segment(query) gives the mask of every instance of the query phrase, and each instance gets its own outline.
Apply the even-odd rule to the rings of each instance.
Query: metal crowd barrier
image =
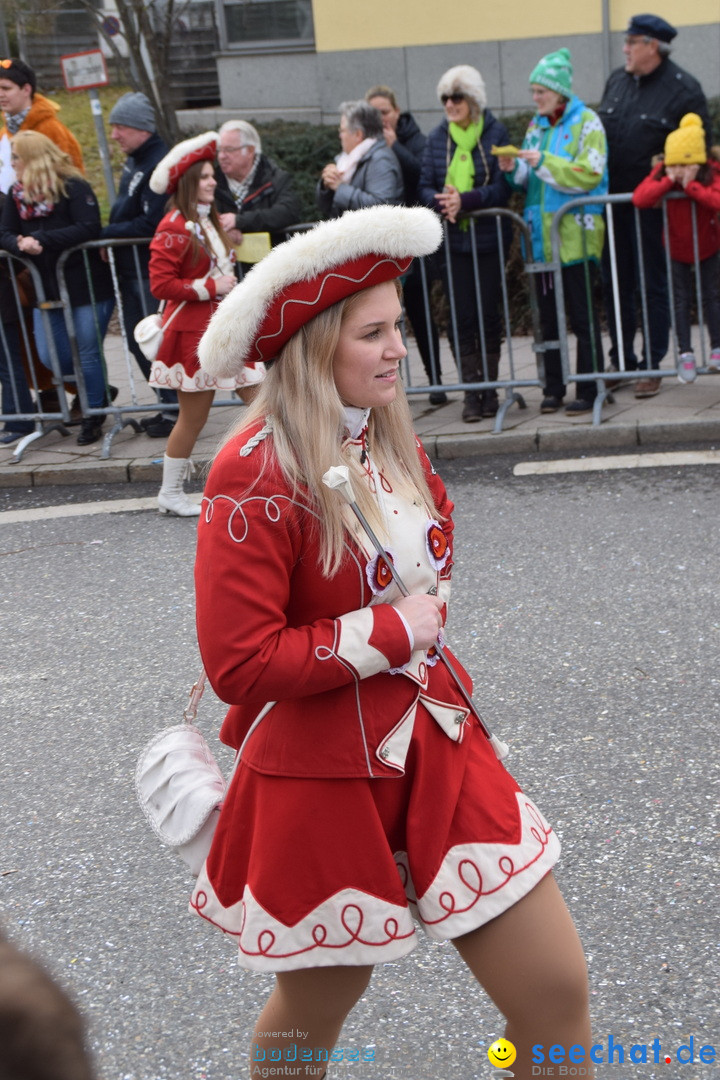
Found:
[[[596,381],[597,393],[593,410],[593,425],[600,424],[603,404],[612,395],[607,383],[638,378],[638,370],[627,370],[624,354],[615,244],[614,206],[631,202],[631,194],[571,199],[555,214],[551,227],[552,262],[536,263],[526,258],[523,265],[530,308],[532,347],[536,357],[537,376],[518,374],[513,341],[507,273],[508,253],[503,232],[503,220],[509,220],[521,239],[524,252],[531,253],[529,225],[516,213],[506,208],[485,209],[468,215],[476,303],[480,333],[483,380],[474,384],[458,380],[439,384],[440,358],[433,345],[431,279],[437,272],[437,259],[418,261],[433,382],[414,385],[409,363],[406,359],[405,382],[409,396],[436,391],[455,392],[495,390],[503,394],[494,423],[494,432],[500,432],[511,406],[526,407],[522,389],[544,386],[543,356],[550,348],[559,350],[565,383]],[[34,426],[15,446],[12,460],[19,461],[28,446],[53,429],[68,437],[69,425],[81,417],[105,415],[114,421],[102,438],[101,458],[109,458],[114,437],[126,427],[140,433],[139,415],[150,413],[176,411],[177,405],[140,399],[138,392],[138,367],[128,341],[134,327],[127,326],[115,251],[130,247],[143,316],[157,309],[157,303],[149,293],[137,251],[150,239],[93,241],[64,252],[58,262],[59,301],[46,300],[39,274],[31,261],[0,252],[0,271],[8,277],[3,287],[12,295],[16,318],[17,338],[11,320],[4,319],[0,328],[0,372],[3,384],[3,401],[0,421],[21,420]],[[593,373],[573,373],[560,260],[560,228],[564,214],[576,212],[589,202],[606,205],[606,246],[609,260],[613,306],[618,333],[618,371],[606,370],[603,358],[596,356]],[[129,391],[129,400],[114,401],[102,408],[89,408],[65,277],[66,260],[76,251],[105,248],[111,272],[121,339],[123,372]],[[476,222],[494,218],[500,255],[502,310],[507,355],[502,357],[503,377],[490,380],[483,317],[483,298],[479,283]],[[537,302],[536,278],[539,273],[553,273],[558,321],[558,341],[543,341]],[[40,364],[35,351],[31,309],[22,302],[21,272],[31,281],[48,345],[50,371]],[[62,373],[50,324],[50,310],[63,309],[72,357],[73,373],[70,377]],[[695,286],[700,335],[700,374],[706,369],[707,359],[701,293],[696,212],[692,204]],[[677,375],[678,355],[670,253],[665,247],[674,367],[653,371],[660,378]],[[459,357],[458,327],[452,278],[452,261],[447,259],[449,321],[447,336]],[[639,261],[641,322],[647,349],[650,336],[650,320],[642,257]],[[22,353],[27,383],[34,396],[33,410],[21,412]],[[238,406],[243,403],[233,394],[223,397],[219,391],[212,407]],[[642,250],[639,210],[633,209],[638,249]],[[103,343],[98,332],[98,344],[104,364],[106,391],[109,383]],[[288,228],[287,235],[313,227],[305,223]],[[92,275],[85,255],[89,295],[93,294]],[[72,407],[68,405],[64,390],[76,394]],[[667,206],[663,200],[664,225],[667,233]],[[445,225],[445,250],[449,239]],[[686,198],[681,193],[667,198]]]
[[[600,425],[603,404],[613,397],[607,383],[623,384],[644,376],[662,379],[678,375],[679,356],[676,309],[674,299],[672,262],[669,244],[664,243],[664,254],[670,327],[668,351],[674,365],[669,368],[651,368],[649,359],[652,345],[650,309],[643,254],[643,242],[640,215],[645,211],[633,206],[633,226],[637,251],[637,273],[643,352],[638,368],[629,368],[626,362],[618,268],[614,206],[632,204],[632,194],[625,193],[590,198],[586,195],[569,201],[554,215],[551,227],[552,262],[543,267],[553,273],[558,318],[559,338],[558,342],[545,342],[545,348],[559,348],[564,380],[570,382],[596,381],[597,393],[593,408],[593,426]],[[589,374],[573,373],[565,308],[560,257],[560,229],[563,216],[580,209],[589,202],[604,205],[606,225],[605,252],[609,264],[610,288],[617,343],[617,370],[610,370],[601,362],[597,363],[597,371]],[[698,374],[708,373],[708,351],[704,326],[696,204],[691,200],[691,214],[695,303],[697,312],[699,333],[697,338],[700,361],[697,365]],[[669,200],[688,198],[682,192],[672,192],[664,198],[661,205],[664,237],[668,236],[667,204]],[[633,325],[631,337],[635,338],[638,328]]]
[[[3,291],[3,316],[0,322],[0,380],[2,387],[0,422],[23,423],[29,429],[16,444],[15,454],[18,461],[27,446],[50,431],[57,430],[65,436],[70,434],[67,425],[71,420],[71,413],[63,387],[72,392],[76,389],[74,377],[63,377],[50,323],[49,311],[58,306],[58,302],[46,298],[41,278],[32,260],[0,251],[0,287]],[[33,322],[34,309],[42,322],[48,349],[49,368],[41,363],[36,349]]]
[[[57,396],[57,408],[47,411],[41,385],[46,369],[40,363],[33,346],[32,323],[27,308],[22,308],[14,270],[10,271],[24,352],[31,360],[27,375],[28,384],[34,395],[34,407],[31,413],[18,413],[20,368],[15,343],[7,340],[7,328],[3,326],[0,342],[17,360],[9,365],[13,375],[7,392],[14,409],[0,413],[0,422],[11,420],[31,420],[35,426],[33,432],[22,437],[14,446],[12,461],[19,462],[28,446],[36,439],[52,430],[59,430],[65,437],[77,432],[77,428],[68,426],[91,416],[106,416],[113,421],[102,437],[100,458],[109,458],[114,439],[125,427],[141,434],[140,417],[148,414],[177,412],[177,405],[157,400],[148,401],[148,392],[139,395],[138,388],[146,383],[129,345],[133,327],[127,324],[120,277],[115,252],[120,248],[132,248],[134,274],[143,316],[157,310],[158,302],[150,295],[137,252],[150,243],[149,238],[92,241],[64,251],[58,260],[57,277],[60,301],[47,300],[36,268],[27,259],[16,259],[3,251],[0,255],[12,266],[16,262],[29,271],[35,288],[35,303],[42,316],[52,364],[52,386]],[[123,375],[129,391],[129,401],[125,394],[115,400],[106,358],[105,342],[96,321],[98,348],[103,367],[107,405],[101,408],[90,408],[80,357],[65,273],[68,259],[76,252],[86,252],[92,249],[102,249],[106,252],[112,278],[122,354],[120,370],[114,363],[112,376]],[[72,358],[73,374],[63,376],[49,319],[49,311],[62,309]],[[212,407],[238,406],[244,403],[234,394],[218,390]],[[85,254],[85,270],[90,301],[95,306],[92,274]],[[74,394],[72,405],[68,405],[65,392]]]
[[[509,254],[502,228],[503,219],[509,220],[529,246],[530,234],[529,227],[522,217],[505,207],[472,212],[468,215],[474,279],[474,292],[480,332],[480,347],[483,381],[474,383],[463,382],[461,377],[450,383],[431,382],[429,386],[413,385],[409,365],[406,357],[405,384],[408,395],[412,396],[434,391],[457,392],[490,390],[505,391],[494,420],[494,432],[502,432],[505,416],[514,403],[522,409],[527,407],[520,389],[543,385],[542,358],[536,378],[520,377],[516,370],[506,269]],[[479,282],[476,222],[485,219],[493,219],[496,225],[500,265],[502,269],[501,289],[502,299],[502,317],[507,348],[508,377],[492,381],[489,376],[488,355],[483,316],[483,299]],[[439,259],[446,259],[445,270],[448,281],[448,305],[450,317],[447,335],[453,346],[454,357],[459,357],[460,352],[454,291],[452,260],[444,255],[449,249],[448,225],[444,222],[444,238]],[[436,375],[440,369],[440,358],[436,355],[431,332],[432,310],[427,259],[419,259],[419,266],[422,282],[431,370]],[[534,348],[541,348],[542,342],[534,278],[528,277],[528,291]],[[436,256],[430,265],[438,265]]]
[[[406,390],[410,396],[441,390],[456,391],[495,389],[506,392],[494,422],[494,432],[501,432],[508,409],[514,404],[524,409],[525,403],[519,391],[528,386],[544,387],[543,353],[553,349],[559,350],[565,384],[594,380],[597,390],[592,419],[594,427],[601,423],[603,402],[612,399],[608,383],[628,382],[642,376],[646,368],[630,370],[626,365],[623,348],[622,317],[618,285],[613,205],[631,203],[631,193],[590,198],[586,195],[569,201],[555,214],[551,226],[552,262],[536,263],[527,258],[523,265],[530,307],[532,346],[537,362],[537,378],[519,378],[516,371],[508,300],[507,255],[501,228],[501,218],[509,218],[520,235],[524,252],[531,253],[529,227],[521,217],[508,209],[498,207],[469,214],[475,282],[475,295],[481,333],[482,366],[485,380],[475,383],[453,382],[413,385],[408,364],[406,368]],[[618,331],[618,371],[610,370],[602,357],[595,357],[594,372],[587,374],[573,372],[570,347],[570,333],[566,316],[560,257],[560,229],[563,215],[577,211],[589,202],[606,205],[606,246],[609,257],[614,316]],[[506,337],[507,361],[503,358],[500,365],[509,367],[508,375],[493,382],[488,379],[487,352],[484,338],[482,298],[478,281],[475,221],[495,217],[502,265],[502,313]],[[539,273],[552,273],[557,307],[558,340],[543,340],[537,304],[536,279]],[[698,374],[706,373],[708,353],[702,307],[696,208],[692,203],[695,297],[699,326]],[[676,331],[676,316],[672,284],[672,268],[669,247],[665,244],[665,256],[670,324],[669,353],[673,360],[673,367],[651,370],[660,378],[675,377],[678,372],[679,354]],[[639,258],[639,304],[645,349],[649,354],[651,337],[648,299],[643,260]],[[455,344],[454,355],[458,356],[457,320],[452,293],[452,261],[448,260],[447,274],[451,294],[448,298],[450,317],[447,335]],[[428,324],[432,319],[426,260],[420,260]],[[639,209],[632,207],[638,250],[642,251]],[[664,229],[667,236],[667,199],[686,199],[683,193],[671,193],[662,203]],[[601,319],[604,313],[602,305],[590,307],[590,317]],[[438,372],[439,358],[433,355],[432,370]],[[445,248],[449,240],[445,226]]]

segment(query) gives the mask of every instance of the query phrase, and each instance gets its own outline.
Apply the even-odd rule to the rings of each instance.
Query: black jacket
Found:
[[[155,132],[132,154],[127,156],[120,179],[118,193],[110,212],[109,224],[101,230],[102,239],[119,238],[152,237],[165,211],[168,196],[155,194],[149,187],[150,177],[155,167],[168,151],[167,146]],[[120,273],[135,276],[135,267],[132,249],[116,248],[116,262]],[[137,248],[143,277],[148,277],[149,245],[142,245]]]
[[[630,192],[650,173],[652,156],[663,152],[666,136],[679,126],[679,122],[686,113],[693,112],[700,115],[709,138],[710,126],[706,99],[699,82],[666,57],[655,70],[648,75],[635,77],[621,68],[612,72],[606,85],[598,112],[606,131],[608,144],[609,189],[611,193]]]
[[[19,315],[17,310],[10,271],[7,258],[3,257],[0,261],[0,318],[4,324],[13,324],[19,322]],[[8,197],[5,193],[0,193],[0,221],[2,214],[2,209]],[[26,270],[22,269],[19,264],[15,264],[15,273],[27,274]],[[2,346],[0,341],[0,353],[2,350]]]
[[[498,165],[497,158],[491,154],[491,145],[504,145],[510,141],[506,126],[485,109],[482,135],[472,155],[475,171],[475,187],[461,195],[461,207],[464,212],[507,206],[512,191]],[[448,120],[444,119],[429,135],[423,157],[418,192],[418,197],[421,204],[437,209],[434,194],[442,192],[447,172],[448,162],[452,157],[455,147],[450,138]],[[479,220],[476,225],[477,249],[481,252],[497,251],[499,247],[495,221],[489,218]],[[452,252],[470,253],[472,243],[469,229],[463,231],[458,224],[449,224],[449,242]],[[511,227],[508,220],[504,218],[503,231],[506,252],[511,238]]]
[[[228,185],[227,179],[220,169],[216,168],[216,177],[218,184],[215,194],[215,202],[219,213],[233,212],[236,216],[236,228],[245,233],[270,232],[273,244],[285,240],[285,228],[301,222],[301,206],[291,176],[268,157],[261,155],[251,190],[245,198],[239,211]]]
[[[96,196],[85,179],[73,178],[66,182],[67,194],[57,202],[48,216],[25,219],[21,217],[11,191],[3,206],[0,227],[0,247],[35,264],[41,276],[46,299],[59,299],[56,269],[58,260],[63,251],[82,243],[99,238],[101,230],[100,212]],[[65,278],[72,308],[91,304],[91,295],[82,252],[77,252],[65,262]],[[110,299],[113,295],[112,281],[108,265],[103,262],[97,249],[88,251],[89,270],[94,300]],[[34,236],[43,247],[42,255],[25,255],[20,252],[16,239],[17,235]]]
[[[396,132],[397,140],[391,147],[399,162],[401,168],[404,186],[404,201],[406,205],[415,205],[417,201],[417,193],[422,157],[428,139],[420,130],[415,120],[408,111],[399,116]]]

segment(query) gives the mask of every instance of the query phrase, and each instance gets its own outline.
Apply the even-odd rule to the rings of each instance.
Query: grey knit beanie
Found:
[[[156,132],[155,111],[147,96],[140,92],[129,92],[120,97],[112,109],[109,116],[109,123],[130,127],[143,131]]]

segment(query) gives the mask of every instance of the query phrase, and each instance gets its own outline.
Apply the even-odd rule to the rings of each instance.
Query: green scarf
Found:
[[[456,147],[453,157],[448,166],[445,183],[452,185],[461,193],[469,191],[474,187],[475,171],[472,153],[481,138],[484,122],[482,114],[478,122],[470,123],[466,129],[453,122],[449,123],[450,136]],[[461,231],[466,231],[470,225],[466,218],[458,223]]]
[[[485,117],[481,116],[478,122],[470,123],[466,129],[453,122],[449,122],[449,135],[457,146],[447,171],[445,183],[455,187],[461,193],[471,190],[474,184],[475,172],[472,153],[479,141],[483,130]]]

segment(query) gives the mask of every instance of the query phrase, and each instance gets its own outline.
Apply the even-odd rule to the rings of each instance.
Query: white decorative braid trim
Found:
[[[211,299],[210,293],[205,284],[206,278],[194,279],[191,284],[191,286],[196,293],[199,301],[206,301]]]
[[[239,456],[245,457],[249,456],[254,449],[272,433],[273,429],[273,418],[270,414],[266,419],[264,426],[239,450]]]

